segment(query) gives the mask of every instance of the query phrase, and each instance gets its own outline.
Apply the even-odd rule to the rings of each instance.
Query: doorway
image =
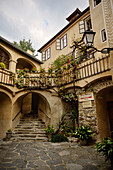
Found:
[[[113,139],[113,101],[107,103],[108,107],[108,113],[109,117],[110,127],[111,136]]]
[[[32,110],[34,114],[38,114],[38,100],[39,96],[35,93],[32,93]]]

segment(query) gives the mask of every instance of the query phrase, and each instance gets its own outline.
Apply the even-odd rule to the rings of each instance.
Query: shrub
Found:
[[[92,132],[91,128],[86,125],[82,125],[84,126],[79,127],[76,132],[75,134],[76,136],[77,137],[82,140],[87,139],[88,139],[92,136]]]
[[[54,128],[52,124],[52,128],[49,124],[48,127],[46,129],[46,133],[53,134],[54,132]]]
[[[61,134],[56,134],[58,135],[53,135],[51,138],[51,142],[55,142],[53,143],[60,142],[68,142],[67,136],[66,138],[65,136]]]
[[[105,157],[105,161],[106,161],[110,160],[111,162],[111,166],[113,166],[113,140],[111,138],[107,138],[107,137],[103,139],[103,142],[100,142],[96,144],[97,153],[98,152],[103,152],[103,154]]]

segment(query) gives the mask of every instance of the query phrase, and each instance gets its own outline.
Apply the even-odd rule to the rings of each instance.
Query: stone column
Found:
[[[9,60],[9,70],[14,73],[16,73],[16,67],[17,61],[13,60]]]

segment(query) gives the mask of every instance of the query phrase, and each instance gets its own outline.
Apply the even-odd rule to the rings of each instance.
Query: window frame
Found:
[[[60,38],[61,39],[56,39],[56,50],[60,50],[64,49],[67,45],[67,33]]]
[[[49,48],[42,52],[42,61],[47,61],[51,56],[51,48],[49,46]]]
[[[102,30],[101,31],[101,38],[102,42],[105,42],[107,39],[106,30],[104,29]]]
[[[95,7],[99,5],[102,1],[100,0],[101,1],[97,4],[96,5],[97,0],[93,0],[93,6]]]
[[[84,33],[87,29],[88,30],[87,28],[86,21],[91,20],[91,16],[89,14],[87,17],[82,20],[79,21],[79,35],[80,34]],[[92,28],[92,23],[91,21],[91,26],[90,31]],[[80,23],[81,21],[82,23],[81,25]],[[82,26],[82,27],[81,28],[81,26]],[[81,30],[82,30],[82,31],[81,32]]]

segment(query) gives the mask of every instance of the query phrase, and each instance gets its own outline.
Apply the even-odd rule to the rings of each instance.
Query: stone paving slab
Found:
[[[71,143],[65,142],[61,143],[41,142],[32,142],[26,141],[28,142],[22,141],[17,142],[15,141],[0,141],[0,170],[107,170],[111,169],[109,163],[105,163],[103,155],[97,152],[94,146],[80,146],[76,143]]]

